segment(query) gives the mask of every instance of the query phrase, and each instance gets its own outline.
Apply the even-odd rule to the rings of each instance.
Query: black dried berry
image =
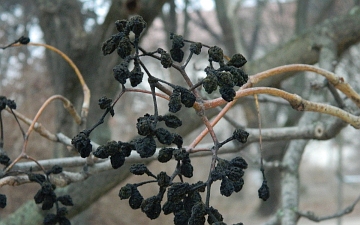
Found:
[[[233,133],[233,138],[240,142],[241,143],[246,143],[247,139],[249,135],[249,133],[244,130],[243,130],[239,128],[240,129],[236,129]]]
[[[129,199],[129,204],[132,209],[139,209],[141,206],[141,204],[144,199],[140,193],[137,189],[138,188],[134,187],[132,188],[131,197]]]
[[[181,149],[175,149],[173,152],[173,153],[175,160],[179,161],[189,157],[189,153],[187,152],[185,151],[187,150]]]
[[[118,45],[117,50],[117,54],[123,59],[130,55],[132,50],[132,46],[129,37],[124,35],[124,36],[121,37],[119,42]]]
[[[57,215],[53,214],[47,214],[44,219],[43,224],[46,225],[53,225],[57,223],[58,222],[58,218]]]
[[[180,167],[180,172],[184,177],[191,178],[193,175],[193,166],[189,163],[182,163]]]
[[[232,56],[230,60],[227,64],[229,66],[233,66],[238,68],[243,66],[247,61],[243,55],[238,53]]]
[[[194,94],[185,88],[179,87],[178,87],[181,93],[181,103],[184,104],[185,107],[189,108],[193,106],[196,100],[196,98]]]
[[[125,162],[125,156],[121,153],[120,152],[115,154],[110,157],[110,161],[113,168],[114,169],[120,168]]]
[[[171,177],[166,174],[167,173],[163,171],[161,172],[157,175],[158,186],[159,185],[161,187],[168,187],[171,181]]]
[[[171,67],[172,63],[172,60],[170,54],[164,51],[162,51],[161,54],[160,58],[162,59],[160,60],[161,64],[164,68],[168,68]]]
[[[208,51],[209,57],[209,61],[219,62],[223,62],[223,51],[220,47],[216,46],[212,46],[214,47],[210,47]]]
[[[126,27],[127,21],[125,20],[119,20],[115,21],[115,24],[116,28],[119,32],[123,32],[125,27]]]
[[[108,97],[104,96],[100,98],[98,102],[98,103],[100,107],[100,109],[106,109],[111,107],[112,99],[110,98],[106,98]]]
[[[225,101],[229,102],[233,101],[235,96],[236,96],[236,92],[235,91],[232,87],[228,86],[222,86],[219,91],[222,97]]]
[[[173,183],[173,184],[168,190],[167,196],[168,200],[169,201],[173,201],[175,202],[183,199],[187,193],[190,189],[190,185],[187,183],[175,182],[177,183]]]
[[[147,175],[152,174],[148,169],[145,164],[141,163],[136,163],[138,164],[133,164],[131,165],[129,170],[132,174],[136,175],[140,175],[147,174]]]
[[[184,42],[183,36],[172,33],[170,34],[170,38],[172,41],[172,48],[179,48],[179,49],[183,47],[185,45]]]
[[[131,31],[136,35],[134,36],[139,36],[142,32],[147,26],[147,24],[141,16],[137,15],[132,17],[131,17],[128,22],[127,25]]]
[[[8,99],[4,96],[0,96],[0,111],[6,108],[7,100]]]
[[[7,99],[6,104],[10,109],[16,109],[17,105],[16,107],[16,104],[14,100]]]
[[[151,197],[146,199],[142,202],[141,206],[141,210],[146,214],[148,218],[153,219],[155,219],[160,215],[161,211],[161,199],[157,196],[153,196]]]
[[[259,190],[258,189],[258,194],[259,198],[263,200],[264,201],[266,201],[270,196],[270,191],[266,180],[263,180],[263,182]]]
[[[21,37],[16,41],[19,42],[21,44],[25,45],[29,43],[30,42],[30,38],[28,37],[23,36]]]
[[[127,199],[131,197],[132,191],[135,188],[133,184],[127,184],[121,188],[118,195],[122,201],[122,199]]]
[[[45,176],[41,174],[29,173],[28,176],[30,181],[40,183],[38,184],[42,184],[46,180]]]
[[[72,206],[74,205],[72,199],[70,195],[62,195],[64,196],[60,196],[56,199],[64,205],[67,206]]]
[[[242,188],[244,184],[244,182],[243,178],[238,179],[240,180],[233,181],[234,189],[234,190],[236,193],[240,191]]]
[[[132,71],[130,73],[130,82],[132,87],[135,87],[142,82],[143,76],[144,73],[142,72],[139,64],[138,63],[134,63],[134,67]]]
[[[135,145],[133,143],[125,142],[118,141],[118,144],[120,148],[121,152],[125,157],[129,157],[131,155],[131,151],[134,150],[135,150]]]
[[[158,157],[158,161],[163,163],[167,162],[172,158],[173,152],[176,149],[170,148],[164,148],[160,149]]]
[[[190,52],[195,53],[193,54],[199,55],[201,52],[202,44],[199,42],[195,42],[197,43],[191,43],[190,46]]]
[[[188,223],[188,219],[189,221],[190,216],[185,210],[181,210],[174,213],[174,225],[187,225]]]
[[[234,87],[235,85],[233,78],[233,75],[229,72],[224,71],[217,73],[218,76],[217,77],[218,85],[221,86]]]
[[[104,56],[110,54],[115,50],[119,43],[119,41],[121,36],[117,35],[113,35],[112,37],[107,40],[103,43],[101,48]]]
[[[7,199],[6,195],[2,194],[0,194],[0,208],[5,208],[7,203]]]
[[[106,158],[110,156],[112,156],[119,153],[120,151],[120,147],[118,143],[119,142],[114,141],[110,141],[103,145],[100,145],[97,149],[93,154],[95,156],[99,158]]]
[[[124,84],[126,83],[126,79],[129,78],[130,75],[130,71],[128,69],[128,61],[125,60],[118,65],[117,65],[113,68],[114,78],[122,84]]]
[[[173,137],[172,133],[167,130],[163,128],[158,128],[157,130],[156,128],[155,134],[159,142],[163,144],[169,145],[173,142],[174,138],[174,135]]]
[[[153,129],[155,126],[155,122],[154,124],[155,118],[155,117],[148,114],[145,114],[144,117],[140,117],[137,119],[137,123],[136,125],[138,132],[139,135],[147,136],[149,135],[153,135],[154,132]]]
[[[52,170],[47,171],[49,172],[50,175],[50,173],[54,174],[58,174],[62,172],[63,171],[62,167],[58,165],[54,165],[51,169]]]
[[[182,136],[178,135],[180,134],[173,133],[174,139],[172,143],[175,144],[178,148],[182,148],[183,140]]]
[[[181,100],[181,94],[179,90],[178,89],[174,89],[171,95],[170,94],[170,99],[168,104],[170,113],[171,112],[174,113],[178,112],[181,108],[182,107]]]
[[[208,66],[208,68],[204,70],[206,71],[207,75],[203,80],[203,86],[206,92],[210,94],[217,89],[218,85],[217,77],[214,71],[212,71]]]
[[[220,193],[225,196],[228,197],[234,192],[234,187],[233,182],[228,179],[225,177],[223,177],[220,188]]]
[[[241,157],[238,156],[238,157],[233,158],[230,162],[230,164],[236,167],[238,167],[242,169],[247,169],[248,165],[246,161]]]
[[[10,158],[4,153],[0,153],[0,164],[7,165],[8,165],[8,164],[10,160]]]
[[[170,128],[176,128],[181,126],[182,125],[182,121],[176,116],[171,114],[166,114],[168,115],[160,116],[159,115],[159,120],[164,121],[165,121],[165,125]]]
[[[88,131],[84,130],[85,131],[82,131],[77,135],[73,138],[71,142],[75,149],[79,152],[81,157],[84,158],[88,157],[90,154],[92,150],[92,146],[90,142],[90,140],[88,136]]]
[[[238,180],[242,178],[244,174],[244,172],[241,168],[237,167],[231,167],[226,170],[225,171],[226,176],[232,181],[234,181]]]
[[[172,48],[170,51],[171,58],[175,61],[180,63],[180,61],[181,63],[184,57],[184,52],[179,48]]]
[[[155,153],[156,149],[156,143],[153,137],[149,136],[145,137],[136,139],[135,144],[136,151],[138,152],[141,158],[146,158],[150,157]]]
[[[213,217],[215,217],[217,221],[218,222],[219,222],[223,221],[223,217],[219,212],[219,211],[211,206],[209,209],[210,212],[208,213],[213,215],[211,216],[209,215],[207,220],[209,224],[214,224],[216,221],[213,220]]]

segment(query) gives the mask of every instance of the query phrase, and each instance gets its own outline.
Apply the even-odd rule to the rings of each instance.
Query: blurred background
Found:
[[[189,40],[222,47],[228,56],[241,52],[248,60],[245,70],[250,75],[277,66],[293,63],[317,64],[320,57],[311,51],[307,55],[303,53],[303,42],[311,42],[311,32],[321,29],[330,21],[334,21],[345,16],[360,5],[360,0],[147,0],[59,0],[50,1],[31,0],[0,0],[0,46],[5,46],[23,35],[30,37],[31,41],[53,45],[66,53],[78,66],[91,90],[92,98],[88,121],[88,127],[97,122],[102,114],[97,105],[98,99],[103,96],[115,99],[119,92],[119,85],[113,79],[112,68],[121,61],[118,55],[102,56],[101,44],[116,32],[114,22],[119,19],[126,19],[135,14],[141,14],[149,26],[142,38],[141,46],[151,52],[160,47],[169,50],[171,45],[169,38],[171,32],[179,34]],[[311,141],[307,144],[300,169],[301,191],[299,198],[301,210],[309,210],[321,215],[331,214],[353,202],[359,194],[360,176],[358,131],[348,126],[336,137],[327,141]],[[61,94],[69,98],[79,110],[82,102],[82,90],[73,71],[61,57],[38,47],[24,46],[0,50],[0,94],[16,101],[19,112],[32,119],[42,104],[52,94]],[[211,203],[222,213],[227,223],[261,224],[269,219],[280,206],[280,172],[276,167],[266,170],[272,197],[265,203],[256,196],[262,180],[259,170],[259,153],[258,144],[251,144],[235,153],[222,156],[228,159],[241,154],[251,166],[245,173],[245,184],[243,190],[228,199],[218,193],[219,183],[214,184]],[[87,210],[72,218],[73,224],[172,224],[173,215],[162,216],[152,222],[140,211],[131,210],[126,200],[121,201],[117,195],[121,186],[146,179],[145,177],[124,176],[109,191],[96,198]],[[137,118],[153,111],[151,96],[133,93],[123,96],[115,107],[115,117],[110,118],[91,135],[92,140],[101,144],[111,140],[127,141],[137,135],[135,127]],[[359,93],[360,50],[359,37],[355,35],[342,46],[338,47],[337,58],[333,63],[333,71],[350,83],[355,90]],[[215,129],[220,140],[226,139],[238,125],[251,128],[259,127],[253,97],[241,99]],[[286,104],[261,96],[260,110],[262,117],[262,127],[267,128],[298,126],[298,122],[303,114],[294,110]],[[270,80],[266,85],[283,89],[309,99],[321,93],[313,87],[323,82],[322,78],[310,73],[290,74],[281,80]],[[61,103],[53,103],[39,120],[45,127],[55,133],[61,132],[70,137],[78,134],[78,128],[64,111]],[[38,188],[34,183],[15,187],[1,187],[0,192],[8,196],[8,206],[0,211],[0,221],[17,210],[25,202],[32,199]],[[63,145],[50,142],[33,133],[30,139],[28,150],[34,158],[41,159],[69,156],[69,150]],[[11,115],[3,112],[4,130],[4,148],[12,159],[20,153],[23,141],[20,131]],[[183,119],[183,126],[176,131],[184,136],[184,145],[189,144],[204,127],[191,109],[182,109],[177,115]],[[143,61],[153,75],[174,83],[185,84],[177,70],[165,69],[157,61],[145,57]],[[200,56],[194,56],[186,71],[194,82],[206,76],[204,69],[207,65],[207,51],[204,47]],[[280,161],[290,140],[274,142],[264,143],[264,155],[266,162]],[[206,180],[211,157],[192,158],[195,169],[194,177],[188,181]],[[323,224],[350,224],[360,220],[360,210],[357,206],[354,212],[342,219],[333,219]],[[175,166],[175,162],[165,165],[153,161],[148,167],[155,175],[162,170],[171,171]],[[140,190],[147,197],[157,193],[157,186]],[[160,114],[167,113],[167,102],[159,99]],[[211,109],[207,115],[213,117],[221,109]],[[301,218],[298,224],[316,224]],[[211,139],[206,137],[202,144],[211,146]],[[144,81],[139,88],[150,89]],[[332,97],[327,96],[328,102],[333,103]],[[219,95],[206,96],[203,91],[204,97],[211,98]]]

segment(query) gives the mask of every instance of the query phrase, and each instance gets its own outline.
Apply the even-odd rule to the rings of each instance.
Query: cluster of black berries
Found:
[[[90,130],[83,130],[72,139],[71,143],[74,147],[80,154],[81,157],[84,158],[88,157],[90,154],[92,150],[92,145],[89,137],[90,133]]]
[[[216,46],[215,46],[208,49],[210,66],[205,68],[205,71],[207,75],[203,80],[203,86],[206,92],[210,94],[214,91],[219,87],[219,91],[221,95],[224,100],[229,102],[233,100],[236,94],[233,86],[241,86],[245,84],[248,80],[248,76],[241,67],[247,62],[245,58],[240,54],[233,55],[230,61],[225,64],[223,57],[224,57],[222,49]],[[216,62],[220,65],[218,69],[214,69],[212,62]]]
[[[7,106],[12,110],[17,108],[16,104],[14,100],[7,99],[5,96],[0,96],[0,116],[1,118],[1,113]],[[0,164],[2,164],[6,166],[9,164],[10,160],[10,159],[7,155],[5,151],[4,152],[1,145],[0,148]],[[2,131],[4,129],[1,129],[1,133]],[[3,142],[3,140],[0,141]]]
[[[217,161],[218,162],[215,168],[211,173],[211,179],[212,181],[221,180],[220,193],[225,196],[228,197],[234,192],[238,192],[242,189],[244,182],[243,178],[242,178],[244,174],[244,171],[247,167],[248,166],[245,160],[241,157],[237,157],[229,161],[224,159],[218,158]]]
[[[183,103],[184,106],[189,108],[193,106],[196,100],[196,98],[192,92],[185,88],[180,86],[175,86],[171,95],[170,94],[170,99],[168,104],[169,108],[169,112],[175,113],[179,111],[181,108]]]
[[[110,54],[117,49],[117,53],[123,60],[121,63],[113,68],[114,78],[122,84],[125,84],[127,79],[130,79],[131,86],[135,87],[142,82],[143,77],[143,73],[140,66],[139,60],[137,56],[133,57],[132,58],[131,53],[134,45],[136,53],[138,51],[137,47],[139,40],[140,35],[146,27],[146,23],[141,16],[135,16],[127,20],[120,20],[115,23],[118,33],[113,36],[103,43],[102,48],[103,54],[106,55]],[[129,71],[129,64],[131,60],[134,60],[134,67],[132,71]],[[134,42],[131,41],[129,35],[131,31],[135,34],[135,38]]]
[[[175,144],[178,148],[182,148],[183,141],[181,136],[175,133],[171,133],[171,132],[164,128],[157,128],[157,123],[163,121],[167,127],[176,128],[182,125],[181,120],[174,115],[155,116],[153,115],[145,114],[144,116],[137,119],[137,123],[136,125],[139,135],[144,137],[139,137],[129,142],[111,141],[103,145],[99,146],[93,155],[99,158],[106,158],[110,157],[111,164],[114,169],[121,167],[124,163],[126,157],[130,156],[132,150],[136,150],[141,158],[147,158],[153,156],[156,150],[156,144],[155,137],[162,144],[168,145]],[[169,161],[172,156],[171,154]]]
[[[49,214],[45,216],[44,221],[44,225],[49,225],[58,223],[61,225],[67,225],[71,223],[66,217],[67,211],[66,207],[59,207],[59,202],[65,206],[73,206],[72,198],[68,195],[65,195],[57,197],[55,191],[56,186],[52,184],[49,180],[48,176],[51,174],[58,174],[62,172],[62,167],[55,165],[49,170],[45,172],[46,176],[41,174],[28,173],[29,180],[35,182],[39,183],[41,185],[41,189],[38,191],[34,197],[35,203],[38,204],[42,203],[42,210],[47,210],[52,209],[55,203],[57,214]]]

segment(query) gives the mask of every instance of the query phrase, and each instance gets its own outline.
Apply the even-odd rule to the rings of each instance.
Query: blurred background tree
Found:
[[[359,7],[359,1],[322,0],[287,1],[253,0],[216,0],[212,1],[178,0],[59,0],[53,1],[31,0],[27,1],[7,0],[0,0],[0,43],[9,43],[22,35],[29,36],[33,39],[55,46],[67,54],[79,68],[91,90],[92,100],[87,122],[88,127],[97,122],[101,113],[97,106],[98,99],[103,96],[115,97],[119,89],[118,83],[113,81],[112,70],[113,66],[118,64],[119,58],[114,55],[104,57],[100,50],[101,44],[116,31],[114,24],[116,20],[125,19],[135,14],[141,15],[148,24],[148,30],[143,39],[142,45],[152,50],[161,47],[169,49],[169,33],[174,32],[183,35],[185,39],[221,46],[229,56],[240,51],[249,61],[245,68],[249,75],[278,66],[294,63],[315,64],[340,74],[355,85],[360,67],[354,61],[359,56],[360,20],[355,7]],[[28,112],[35,111],[50,93],[62,94],[71,100],[78,109],[81,105],[81,88],[73,71],[58,55],[29,48],[12,48],[0,54],[0,92],[20,102],[20,108]],[[98,128],[91,138],[98,143],[103,143],[113,138],[127,139],[137,134],[134,130],[134,121],[150,106],[136,95],[125,97],[116,109],[116,116]],[[70,211],[71,217],[78,215],[128,177],[125,167],[119,171],[113,171],[91,177],[84,182],[70,185],[67,189],[77,193],[85,188],[89,191],[73,201],[82,203]],[[297,126],[303,114],[275,103],[270,98],[264,98],[261,109],[267,112],[262,114],[262,123],[264,128]],[[297,76],[293,73],[267,80],[260,85],[283,88],[311,100],[313,94],[320,95],[309,83],[309,79],[316,83],[321,82],[310,76]],[[267,201],[258,205],[258,215],[266,217],[274,213],[279,208],[281,188],[281,174],[278,168],[272,167],[266,170],[272,197]],[[234,107],[233,111],[241,111],[241,117],[236,113],[218,129],[226,129],[225,126],[241,125],[250,128],[258,127],[256,110],[251,98],[244,98]],[[78,128],[59,105],[55,106],[47,118],[42,118],[48,127],[72,137],[79,132]],[[281,161],[290,144],[289,140],[264,143],[264,157],[267,162]],[[202,124],[194,114],[194,118],[184,110],[180,116],[193,123],[193,127],[184,127],[178,132],[190,139]],[[52,156],[47,149],[46,157],[59,157],[68,156],[69,152],[62,144],[36,145],[39,149],[53,148]],[[258,165],[256,146],[251,145],[244,154],[250,159],[254,159],[253,167]],[[205,76],[202,72],[205,61],[194,62],[193,78]],[[89,211],[73,219],[76,223],[91,224]],[[321,52],[330,45],[332,49],[331,57],[321,62]],[[10,131],[13,139],[5,144],[22,142],[17,131]],[[13,218],[24,212],[23,208],[18,209]],[[126,218],[119,218],[118,223],[127,224]],[[26,103],[29,98],[38,100],[32,104]],[[14,205],[7,213],[13,212],[19,205]],[[98,211],[97,207],[90,207],[91,212]],[[173,82],[178,81],[176,76],[170,76]],[[219,111],[213,110],[208,113],[214,115]],[[20,149],[14,144],[9,149]],[[333,101],[332,97],[326,96],[329,102]],[[38,156],[44,157],[44,149]],[[114,173],[122,173],[114,179]],[[153,69],[161,69],[157,64]],[[204,175],[209,167],[205,166]],[[98,187],[92,185],[95,181]],[[245,197],[239,195],[240,200]],[[114,224],[110,222],[102,224]]]

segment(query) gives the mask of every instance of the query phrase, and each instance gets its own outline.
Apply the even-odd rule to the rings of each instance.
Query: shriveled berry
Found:
[[[243,130],[239,128],[240,129],[236,129],[233,133],[233,138],[240,142],[241,143],[246,143],[247,139],[249,135],[249,133],[244,130]]]
[[[10,109],[16,109],[17,106],[14,100],[7,99],[6,104]]]
[[[145,137],[136,139],[135,146],[136,150],[139,154],[141,158],[146,158],[150,157],[155,153],[156,149],[156,143],[153,137],[149,136]]]
[[[212,46],[214,47],[210,47],[208,51],[209,59],[209,61],[219,62],[223,62],[223,51],[220,47],[216,46]]]
[[[173,152],[173,154],[175,158],[175,160],[182,160],[189,157],[189,153],[182,149],[175,149]]]
[[[0,164],[7,165],[9,163],[10,159],[5,153],[0,153]]]
[[[187,89],[182,87],[178,87],[181,93],[181,103],[184,104],[185,107],[189,108],[193,106],[196,100],[196,98],[194,94]]]
[[[64,205],[67,206],[72,206],[74,205],[72,199],[70,195],[62,195],[64,196],[60,196],[56,199],[59,201]]]
[[[100,98],[98,102],[98,103],[100,107],[100,109],[106,109],[110,107],[111,107],[112,99],[110,98],[106,98],[108,97],[104,96]]]
[[[47,214],[44,219],[43,224],[46,225],[53,225],[57,223],[58,222],[58,218],[57,215],[53,214]]]
[[[259,190],[258,189],[258,194],[259,198],[263,200],[264,201],[266,201],[270,196],[270,191],[266,180],[263,180],[263,182]]]
[[[161,199],[157,196],[153,196],[151,197],[146,199],[142,202],[141,206],[141,210],[146,214],[148,218],[153,219],[155,219],[160,215],[161,211]]]
[[[175,202],[183,199],[189,190],[190,189],[190,185],[187,183],[176,182],[168,189],[167,198],[168,196],[168,201],[173,201]]]
[[[229,66],[233,66],[238,68],[243,66],[247,61],[243,55],[238,53],[232,56],[230,60],[227,64]]]
[[[124,60],[124,61],[117,65],[113,68],[114,78],[119,82],[122,84],[124,84],[126,83],[126,79],[128,79],[130,75],[130,71],[128,69],[128,62]]]
[[[199,55],[201,52],[202,44],[199,42],[195,42],[197,43],[191,43],[190,46],[190,52],[195,53],[193,54]]]
[[[130,167],[129,171],[135,175],[142,175],[146,173],[147,174],[151,174],[151,173],[148,169],[145,164],[141,163],[136,163],[138,164],[132,164]]]
[[[170,113],[171,112],[174,113],[178,112],[181,108],[182,107],[181,100],[181,94],[179,90],[175,89],[174,90],[170,96],[170,99],[168,104]]]
[[[232,165],[236,167],[238,167],[242,169],[247,169],[248,165],[246,161],[241,157],[238,157],[240,156],[234,158],[230,161],[231,165]]]
[[[215,217],[218,222],[219,222],[223,221],[223,217],[219,212],[219,211],[211,206],[209,209],[210,213],[212,214],[212,216],[207,216],[209,217],[208,218],[207,220],[209,224],[213,224],[216,222],[212,219],[214,218],[212,217],[213,215]]]
[[[178,135],[180,134],[173,133],[174,139],[172,143],[176,145],[178,148],[182,148],[183,142],[183,140],[182,136]]]
[[[234,192],[234,187],[233,182],[228,179],[225,177],[223,177],[220,188],[220,193],[225,196],[228,197]]]
[[[180,167],[180,173],[184,176],[188,178],[191,178],[193,175],[193,166],[189,163],[182,163]]]
[[[103,43],[101,48],[104,56],[110,54],[115,50],[119,43],[121,36],[119,35],[113,35],[112,37],[107,40]]]
[[[219,91],[222,97],[225,101],[229,102],[233,101],[235,96],[236,96],[236,93],[234,89],[230,86],[222,86]]]
[[[125,156],[121,153],[120,152],[115,154],[110,157],[110,161],[113,168],[114,169],[120,168],[125,162]]]
[[[25,45],[29,43],[30,42],[30,38],[28,37],[22,36],[16,41],[19,42],[21,44]]]
[[[0,111],[6,108],[7,100],[8,99],[4,96],[0,96]]]
[[[229,72],[224,71],[217,73],[218,76],[217,77],[218,85],[220,86],[224,86],[231,87],[235,86],[234,80],[233,79],[233,75]]]
[[[160,59],[161,65],[165,68],[167,68],[171,67],[172,63],[171,55],[168,53],[164,51],[161,54],[161,61]]]
[[[171,177],[166,174],[167,173],[163,171],[161,172],[157,175],[158,186],[159,185],[161,187],[168,187],[171,181]]]
[[[173,152],[176,149],[170,148],[164,148],[160,149],[158,157],[158,161],[163,163],[167,162],[172,158]]]
[[[182,48],[185,44],[184,45],[184,40],[182,35],[178,35],[173,33],[170,34],[170,38],[172,41],[172,48]]]
[[[115,24],[116,28],[119,32],[123,32],[125,27],[126,27],[127,21],[128,20],[119,20],[115,21]]]
[[[171,114],[168,114],[160,117],[162,121],[165,121],[165,125],[170,128],[176,128],[182,125],[182,121],[176,116]]]
[[[143,117],[139,117],[137,120],[137,124],[136,125],[138,132],[139,135],[147,136],[149,135],[153,135],[154,131],[153,130],[154,125],[155,127],[154,120],[155,122],[155,117],[151,115],[147,114],[146,113]]]
[[[205,90],[208,94],[210,94],[217,89],[218,85],[217,76],[212,71],[211,73],[209,72],[205,78],[203,80],[203,86]]]
[[[157,130],[156,128],[155,134],[159,142],[163,144],[169,145],[173,142],[174,138],[174,135],[173,137],[172,133],[167,130],[163,128],[158,128]]]
[[[135,188],[133,184],[129,184],[129,183],[127,184],[120,189],[118,196],[119,196],[121,200],[123,199],[127,199],[131,197],[132,192],[133,188]]]
[[[129,199],[129,204],[132,209],[139,209],[141,206],[141,204],[144,199],[140,193],[137,189],[136,187],[133,187],[131,194],[131,197]]]
[[[171,58],[175,61],[180,63],[181,62],[182,62],[184,56],[184,52],[179,48],[172,48],[170,51]]]
[[[139,36],[142,32],[147,26],[147,24],[141,16],[137,15],[132,17],[131,17],[128,22],[127,25],[131,31],[136,35],[134,36]]]
[[[242,188],[244,184],[244,182],[243,178],[238,179],[240,180],[233,181],[234,189],[234,190],[236,193],[240,191]]]
[[[142,82],[143,76],[144,73],[142,72],[139,64],[137,63],[135,63],[135,65],[133,69],[130,73],[130,82],[132,87],[135,87]]]
[[[83,131],[82,131],[73,138],[71,142],[75,149],[79,152],[81,157],[84,158],[88,157],[90,154],[92,150],[92,146],[90,142],[90,140],[88,136],[88,132],[89,131],[85,130]]]
[[[188,224],[188,219],[189,221],[190,216],[185,210],[181,210],[174,213],[174,225],[183,225]]]
[[[132,46],[130,40],[128,36],[123,35],[120,39],[119,43],[118,44],[117,50],[117,54],[123,59],[130,55],[132,50]]]

